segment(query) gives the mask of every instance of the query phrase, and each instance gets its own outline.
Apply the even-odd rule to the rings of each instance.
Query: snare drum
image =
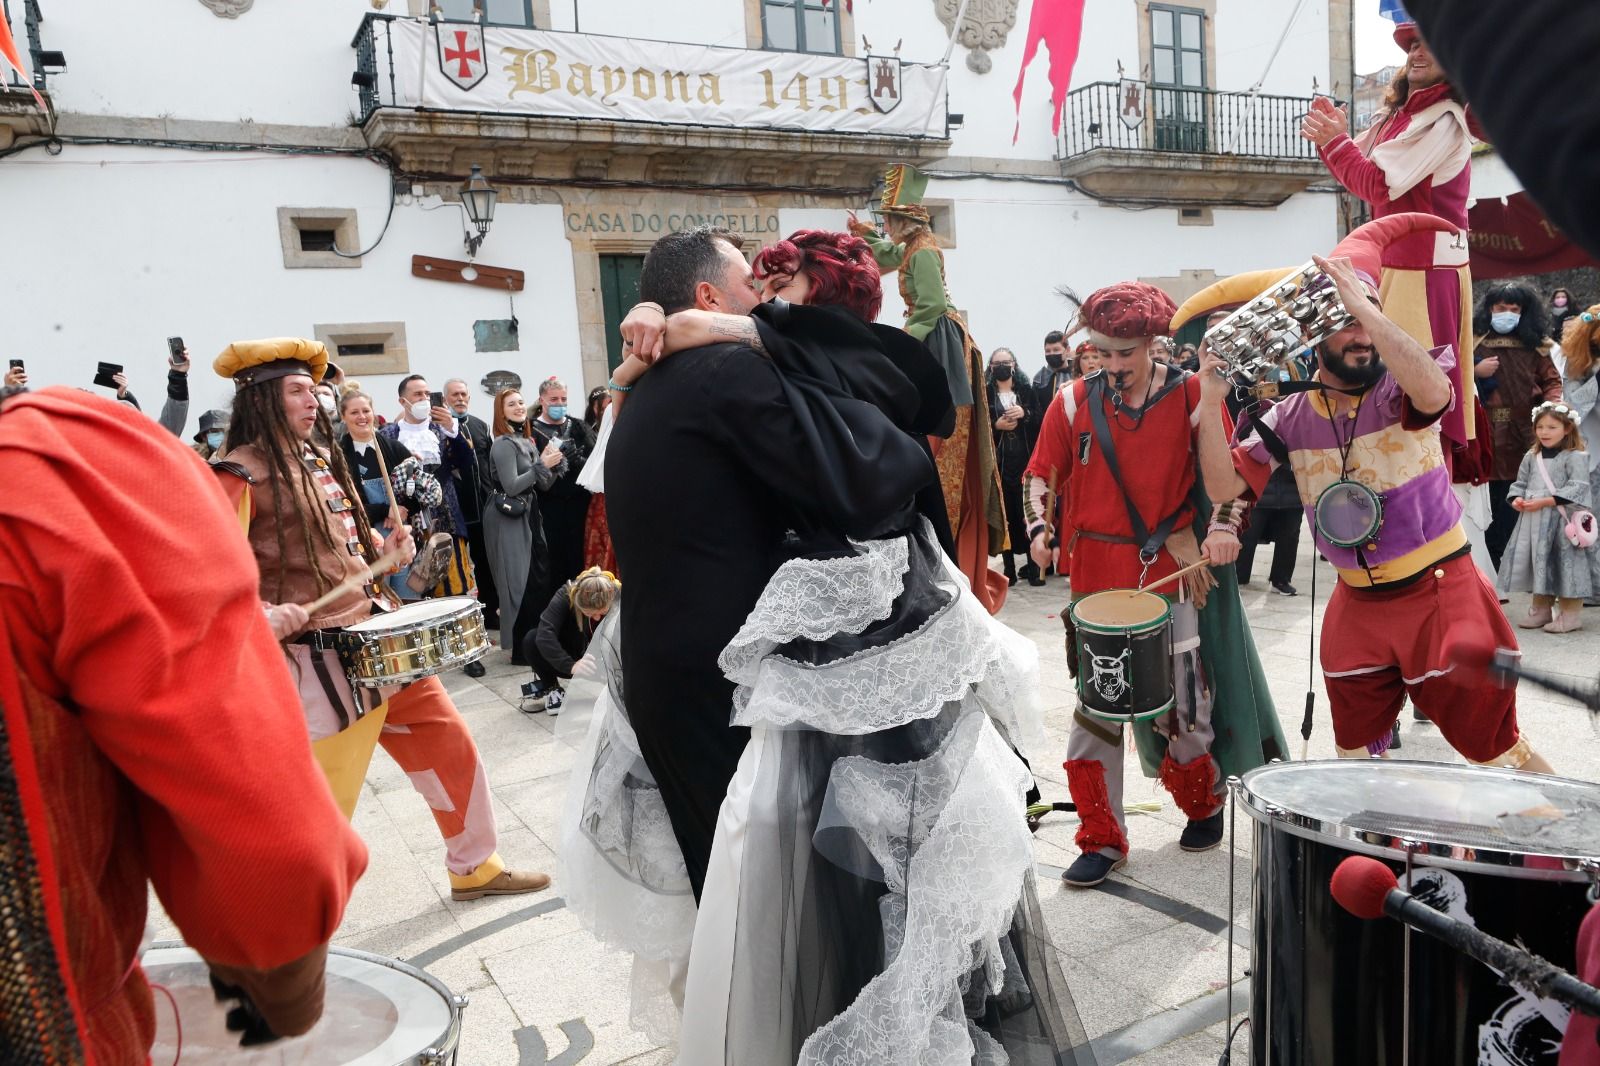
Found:
[[[324,1015],[308,1034],[249,1048],[239,1047],[239,1034],[226,1029],[225,1017],[231,1001],[216,1002],[208,978],[208,967],[198,954],[180,943],[158,943],[145,953],[141,963],[150,983],[163,986],[171,993],[181,1020],[181,1061],[184,1066],[214,1064],[233,1066],[280,1066],[287,1063],[315,1063],[330,1066],[436,1066],[454,1062],[467,998],[453,994],[436,977],[393,959],[334,946],[328,952]],[[157,1032],[150,1060],[157,1063],[178,1062],[178,1029],[165,996],[156,995]]]
[[[1353,852],[1375,857],[1393,867],[1402,886],[1424,901],[1503,940],[1519,943],[1568,971],[1574,970],[1577,930],[1588,909],[1589,871],[1600,852],[1600,786],[1511,770],[1379,760],[1274,764],[1251,771],[1235,787],[1236,800],[1255,822],[1251,990],[1252,1063],[1262,1066],[1436,1066],[1483,1063],[1499,1066],[1555,1066],[1568,1009],[1505,985],[1490,968],[1388,918],[1364,921],[1342,910],[1328,888],[1334,869]]]
[[[1156,717],[1171,709],[1175,703],[1172,664],[1172,617],[1169,602],[1154,593],[1123,589],[1111,589],[1081,597],[1069,609],[1075,627],[1078,663],[1077,692],[1084,711],[1096,717],[1117,722],[1129,722]]]
[[[377,689],[408,683],[465,666],[486,654],[489,647],[479,602],[468,597],[449,597],[415,602],[346,627],[337,638],[338,650],[352,684]]]

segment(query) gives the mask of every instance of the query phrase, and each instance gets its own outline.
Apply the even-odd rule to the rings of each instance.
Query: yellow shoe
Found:
[[[502,871],[491,880],[479,886],[470,888],[454,887],[450,897],[455,901],[468,901],[490,896],[511,895],[538,892],[547,888],[552,881],[548,874],[534,872],[520,872],[507,869]]]

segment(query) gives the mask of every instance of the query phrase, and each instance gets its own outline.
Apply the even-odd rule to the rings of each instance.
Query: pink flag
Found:
[[[1020,109],[1025,75],[1042,42],[1050,52],[1049,79],[1052,86],[1051,98],[1053,106],[1052,133],[1059,134],[1064,103],[1069,89],[1071,76],[1080,47],[1085,0],[1034,0],[1023,57],[1014,94],[1017,118],[1013,139],[1015,145],[1020,133]]]
[[[33,86],[28,73],[23,66],[8,22],[3,12],[0,10],[0,74],[4,73],[5,65],[13,68],[28,87],[38,104],[48,112],[48,105]]]

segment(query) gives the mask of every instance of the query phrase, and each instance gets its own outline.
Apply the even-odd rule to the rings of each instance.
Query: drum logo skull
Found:
[[[1090,684],[1109,703],[1117,704],[1129,689],[1126,673],[1127,663],[1131,655],[1131,648],[1125,648],[1120,656],[1106,656],[1089,653],[1091,672]]]

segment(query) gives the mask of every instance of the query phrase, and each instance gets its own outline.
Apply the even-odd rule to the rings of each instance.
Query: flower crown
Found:
[[[1576,424],[1578,420],[1576,411],[1565,403],[1552,401],[1547,401],[1540,404],[1533,409],[1530,420],[1536,423],[1540,417],[1546,414],[1553,414],[1567,422]]]

